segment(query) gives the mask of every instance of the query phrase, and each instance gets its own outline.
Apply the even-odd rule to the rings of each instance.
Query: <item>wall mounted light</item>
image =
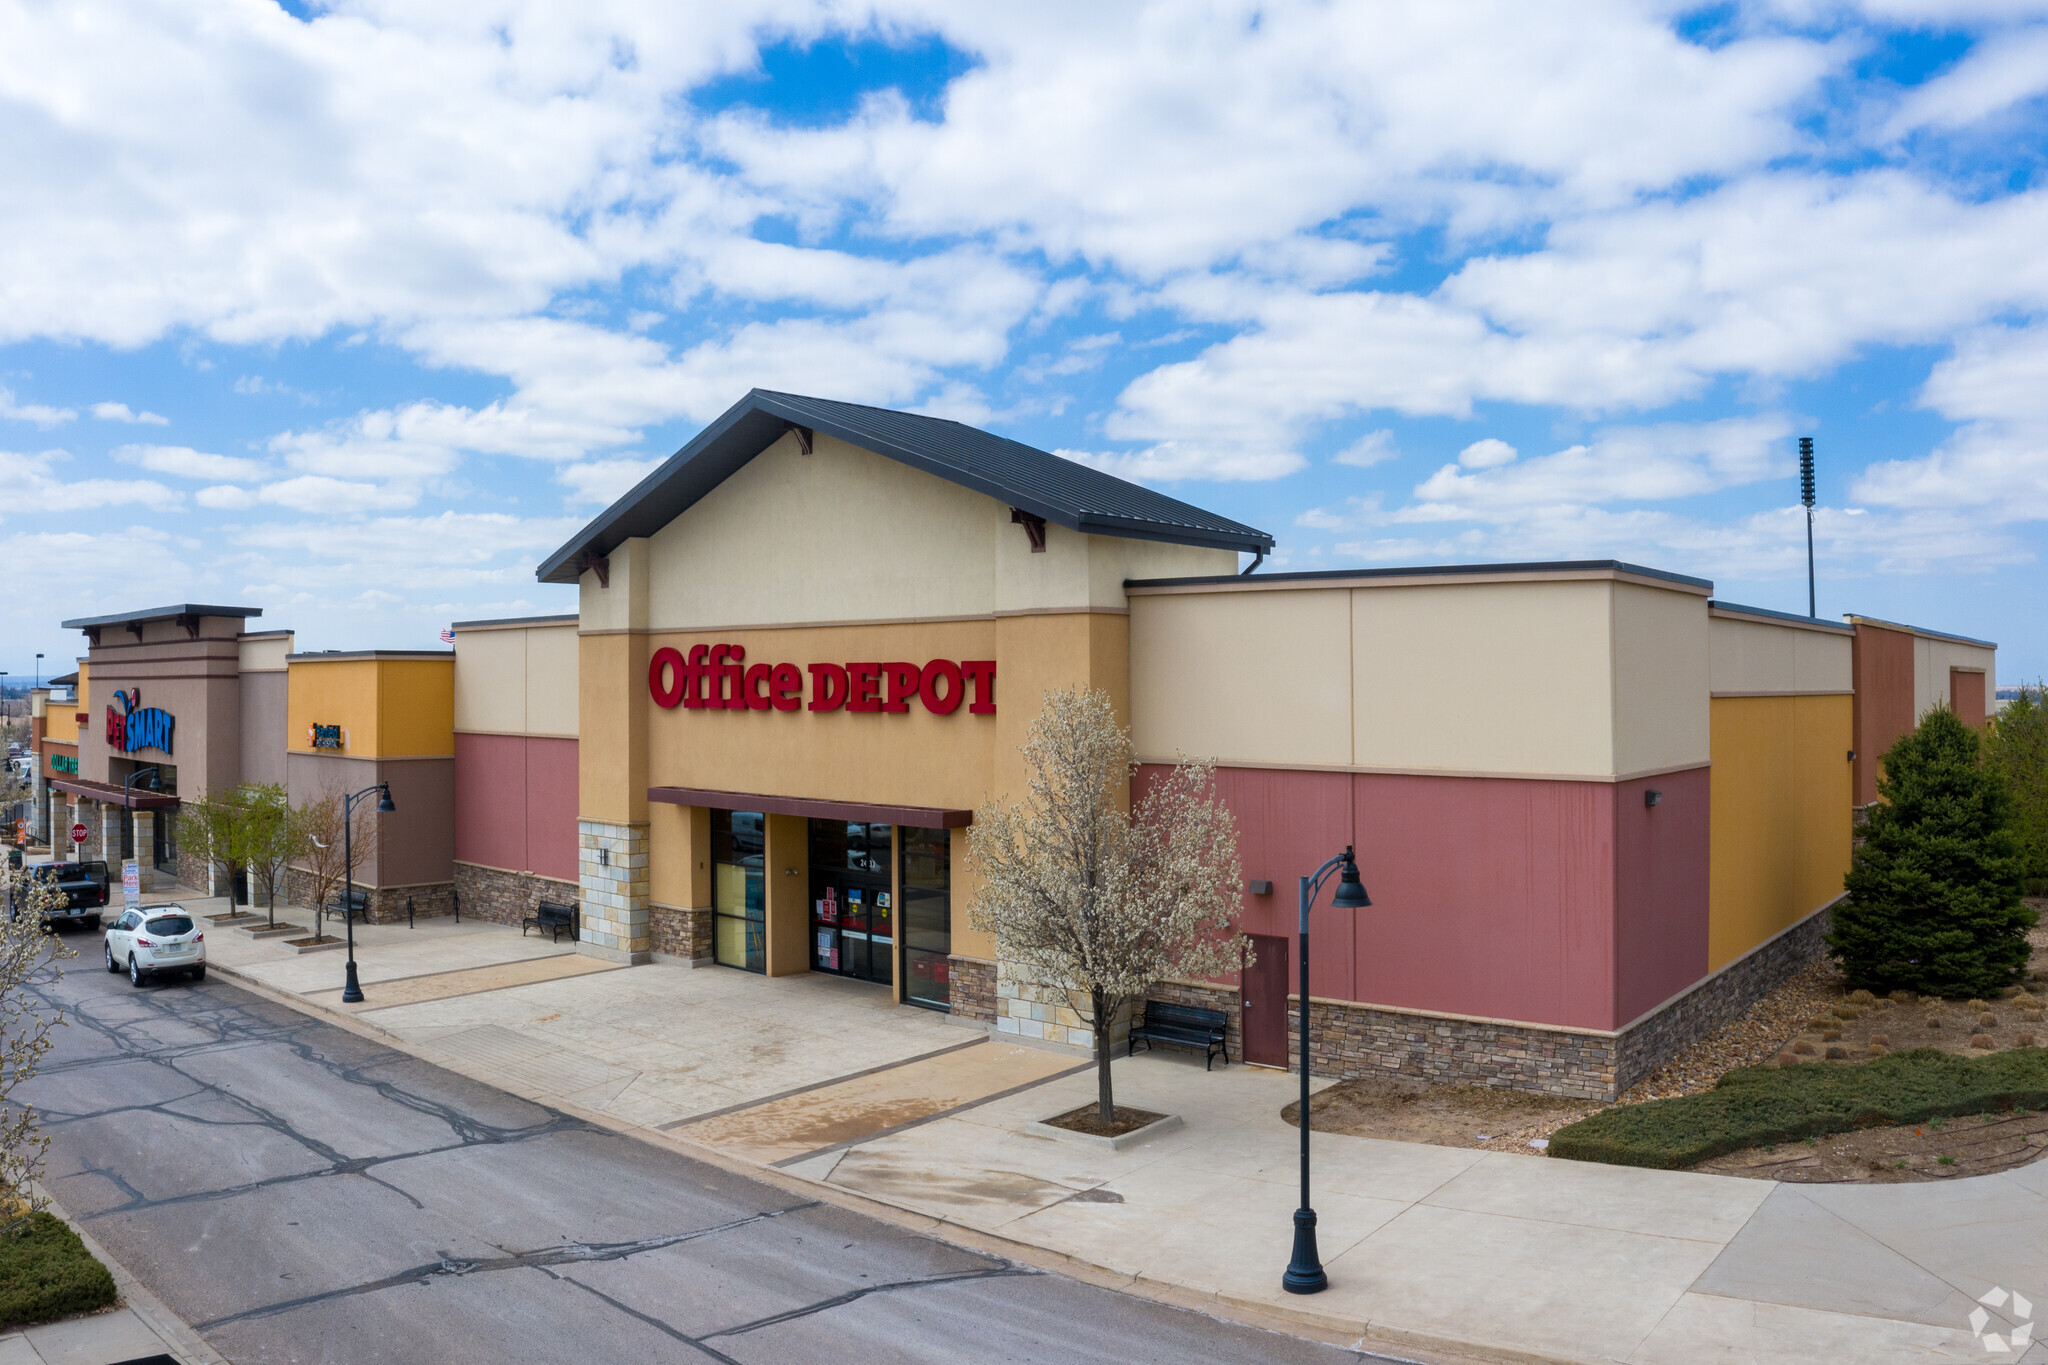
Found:
[[[1247,892],[1252,895],[1271,895],[1273,890],[1273,883],[1269,880],[1258,879],[1247,882]]]
[[[1857,758],[1857,751],[1851,749],[1847,751],[1847,761],[1854,763]]]
[[[1653,807],[1661,803],[1662,795],[1661,790],[1649,789],[1644,792],[1644,803],[1646,807]]]

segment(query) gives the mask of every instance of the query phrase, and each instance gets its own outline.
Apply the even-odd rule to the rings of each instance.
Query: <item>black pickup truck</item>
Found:
[[[54,879],[66,902],[45,917],[48,922],[84,922],[88,928],[97,928],[109,899],[110,885],[107,864],[103,861],[52,863],[29,868],[31,874],[39,878]]]

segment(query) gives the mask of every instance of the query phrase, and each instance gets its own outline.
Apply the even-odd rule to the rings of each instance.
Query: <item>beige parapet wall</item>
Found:
[[[458,733],[554,736],[574,739],[578,732],[578,624],[575,615],[457,623],[454,692],[454,728]]]
[[[1601,780],[1703,765],[1709,760],[1707,594],[1703,587],[1607,570],[1497,573],[1479,570],[1427,579],[1247,579],[1232,583],[1137,586],[1130,591],[1133,747],[1148,759],[1197,754],[1231,764]]]
[[[1790,620],[1715,602],[1710,611],[1710,688],[1714,696],[1778,696],[1848,694],[1853,691],[1853,636],[1849,629],[1834,622]]]

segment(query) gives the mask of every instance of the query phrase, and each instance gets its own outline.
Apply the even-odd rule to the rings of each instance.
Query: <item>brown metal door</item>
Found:
[[[1288,1038],[1289,1016],[1288,983],[1289,940],[1284,936],[1250,935],[1256,961],[1241,975],[1242,1045],[1245,1063],[1283,1068],[1288,1065]]]

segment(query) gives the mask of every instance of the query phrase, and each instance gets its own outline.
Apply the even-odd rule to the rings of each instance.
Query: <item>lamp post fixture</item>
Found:
[[[361,1003],[364,998],[359,982],[357,964],[353,953],[352,808],[357,800],[374,792],[382,794],[375,809],[378,814],[394,813],[396,809],[389,792],[388,783],[380,782],[344,798],[344,855],[345,889],[343,909],[347,950],[344,991],[342,998],[343,1003]]]
[[[1310,1200],[1310,1044],[1308,1024],[1310,1003],[1309,950],[1309,913],[1320,888],[1334,870],[1343,869],[1331,903],[1335,909],[1360,909],[1372,905],[1359,876],[1353,848],[1348,845],[1343,853],[1326,861],[1314,874],[1300,878],[1299,921],[1300,952],[1299,1061],[1301,1092],[1298,1123],[1300,1135],[1300,1204],[1293,1216],[1294,1237],[1291,1261],[1283,1276],[1282,1289],[1293,1294],[1309,1294],[1323,1291],[1329,1284],[1317,1250],[1316,1219]]]
[[[149,779],[146,785],[149,790],[161,790],[160,768],[153,766],[130,773],[123,781],[123,801],[124,815],[123,846],[132,849],[133,825],[132,793],[136,784],[145,777]],[[131,855],[139,861],[139,850],[135,850]]]

